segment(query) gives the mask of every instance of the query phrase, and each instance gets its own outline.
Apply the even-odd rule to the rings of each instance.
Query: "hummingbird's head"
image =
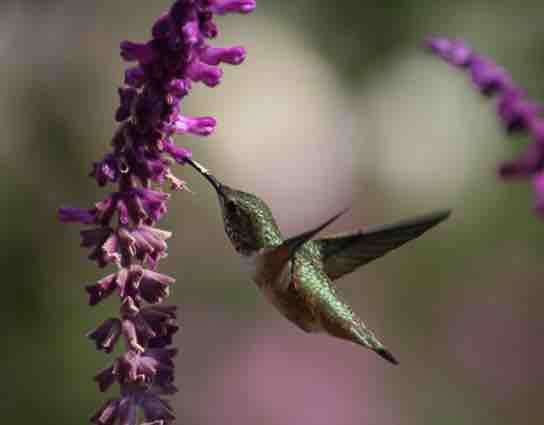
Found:
[[[217,194],[222,212],[225,231],[236,251],[243,255],[250,255],[263,248],[268,246],[281,244],[282,239],[272,214],[265,202],[253,194],[234,189],[223,184],[203,167],[193,161],[191,165],[195,168],[210,182]]]

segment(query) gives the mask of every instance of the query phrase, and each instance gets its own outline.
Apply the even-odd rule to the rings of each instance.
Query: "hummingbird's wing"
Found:
[[[333,280],[337,279],[344,275],[369,262],[384,255],[388,252],[421,235],[450,216],[450,210],[444,210],[400,222],[395,224],[376,227],[350,234],[340,235],[316,240],[323,259],[325,273]]]
[[[255,259],[258,270],[276,270],[276,273],[284,269],[295,254],[302,246],[316,235],[322,230],[328,226],[346,212],[346,210],[344,210],[330,218],[318,226],[308,231],[283,241],[281,245],[267,249],[262,250]],[[290,280],[291,279],[281,281],[283,284],[281,288],[283,290],[287,290]]]

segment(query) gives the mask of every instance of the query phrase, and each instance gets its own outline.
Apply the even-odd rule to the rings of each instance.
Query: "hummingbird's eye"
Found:
[[[238,207],[235,201],[228,201],[226,204],[227,211],[231,214],[237,214],[238,212]]]

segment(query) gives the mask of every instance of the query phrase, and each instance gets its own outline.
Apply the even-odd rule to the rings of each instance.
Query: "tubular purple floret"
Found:
[[[521,132],[529,136],[530,141],[522,155],[517,159],[502,162],[498,168],[499,175],[504,178],[522,177],[530,179],[535,193],[535,206],[538,212],[544,216],[544,119],[541,115],[544,110],[543,105],[526,98],[526,91],[516,84],[509,73],[490,59],[476,53],[462,41],[443,37],[436,37],[426,41],[425,46],[432,52],[450,64],[465,70],[470,74],[473,83],[482,94],[497,97],[496,111],[500,121],[507,132]]]
[[[240,46],[217,48],[207,42],[219,34],[213,15],[251,12],[255,7],[255,0],[177,0],[152,26],[150,40],[145,42],[123,41],[120,46],[122,59],[132,64],[124,73],[124,86],[118,89],[119,104],[114,117],[119,124],[111,143],[112,151],[94,163],[90,174],[100,186],[114,184],[118,188],[91,208],[60,208],[58,212],[61,222],[75,222],[90,227],[81,231],[81,246],[91,249],[89,256],[100,267],[113,266],[118,269],[86,288],[91,307],[117,292],[121,300],[120,318],[109,318],[88,334],[98,350],[110,353],[121,338],[127,350],[109,367],[99,372],[94,378],[102,392],[117,382],[120,387],[120,396],[104,403],[90,421],[98,425],[136,425],[137,407],[142,409],[146,425],[168,425],[175,419],[170,404],[160,396],[175,394],[173,362],[176,350],[170,348],[173,336],[179,329],[175,307],[158,305],[169,295],[174,278],[155,271],[159,261],[167,256],[167,242],[172,233],[155,227],[166,212],[170,195],[163,191],[162,186],[169,183],[171,190],[188,190],[185,182],[176,177],[170,168],[173,163],[184,164],[191,156],[191,150],[175,145],[173,134],[191,134],[203,137],[211,134],[217,125],[213,116],[192,117],[181,114],[181,104],[189,93],[193,82],[201,82],[210,87],[217,86],[223,74],[219,64],[238,65],[244,61],[247,52]]]

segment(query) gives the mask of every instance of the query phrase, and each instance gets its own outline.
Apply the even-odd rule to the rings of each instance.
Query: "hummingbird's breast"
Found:
[[[321,288],[317,285],[319,281],[324,286],[326,292],[329,287],[325,276],[321,276],[319,267],[309,259],[297,254],[279,273],[273,273],[270,268],[255,266],[253,280],[268,300],[281,314],[306,332],[318,332],[322,330],[321,317],[319,307],[319,299],[322,294]]]

